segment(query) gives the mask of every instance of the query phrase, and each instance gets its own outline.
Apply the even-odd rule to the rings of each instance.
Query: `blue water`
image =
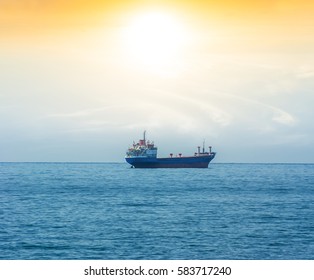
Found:
[[[210,259],[314,259],[314,164],[219,164],[211,163],[209,169],[132,169],[123,163],[0,163],[0,259]]]

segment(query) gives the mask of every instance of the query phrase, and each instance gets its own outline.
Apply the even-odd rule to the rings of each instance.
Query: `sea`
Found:
[[[314,164],[263,164],[211,163],[207,169],[132,169],[125,163],[0,163],[0,259],[7,260],[181,260],[314,260]]]

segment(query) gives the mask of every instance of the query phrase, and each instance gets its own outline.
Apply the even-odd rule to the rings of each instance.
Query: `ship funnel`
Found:
[[[198,146],[198,154],[200,154],[200,146]]]
[[[212,146],[209,146],[209,152],[211,155],[212,151]]]

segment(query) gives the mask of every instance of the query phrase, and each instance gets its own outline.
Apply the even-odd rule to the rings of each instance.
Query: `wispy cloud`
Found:
[[[233,99],[237,99],[250,105],[247,106],[255,105],[254,106],[263,110],[267,110],[270,111],[273,116],[272,119],[274,122],[279,123],[285,125],[292,125],[296,124],[296,119],[293,115],[282,109],[272,105],[265,103],[262,102],[255,99],[251,99],[246,97],[239,96],[234,94],[223,93],[219,93]]]
[[[294,117],[290,114],[289,113],[282,110],[278,108],[268,105],[268,108],[272,109],[274,114],[273,120],[278,123],[285,125],[287,125],[291,126],[296,124],[296,118]]]
[[[111,106],[106,106],[104,107],[88,108],[81,110],[71,112],[63,113],[56,113],[47,115],[47,117],[54,118],[76,118],[89,116],[100,112],[106,111],[106,110],[111,108]]]
[[[299,73],[297,74],[297,78],[304,79],[309,78],[313,78],[314,76],[314,70],[310,71],[308,71]]]

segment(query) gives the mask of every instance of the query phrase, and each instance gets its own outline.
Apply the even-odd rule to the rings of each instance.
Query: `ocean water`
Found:
[[[314,164],[221,164],[211,163],[208,169],[132,169],[125,163],[0,163],[0,259],[150,259],[224,259],[314,259]]]

